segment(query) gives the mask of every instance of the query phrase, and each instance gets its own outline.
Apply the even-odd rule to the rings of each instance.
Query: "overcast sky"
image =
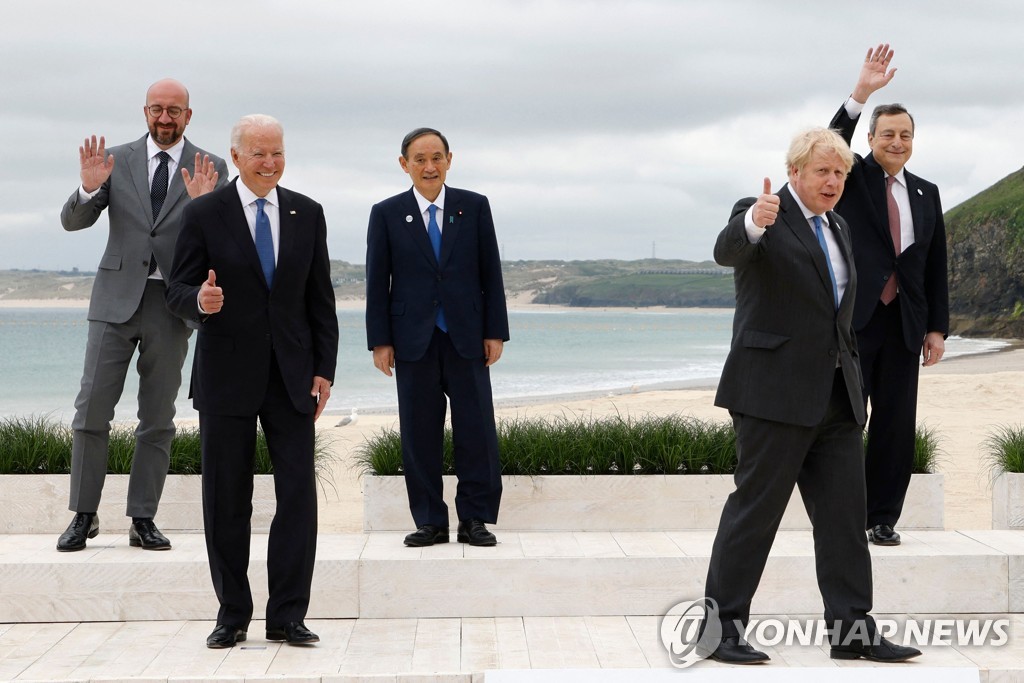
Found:
[[[176,77],[189,87],[194,115],[185,136],[226,159],[230,126],[244,113],[271,113],[283,122],[288,161],[282,185],[311,196],[325,205],[331,257],[362,264],[370,205],[410,186],[397,161],[401,138],[410,129],[427,124],[447,133],[454,156],[447,183],[489,195],[505,259],[678,258],[705,260],[736,198],[759,193],[764,175],[784,183],[783,153],[795,130],[826,123],[851,91],[867,48],[883,41],[893,44],[897,77],[868,104],[901,101],[914,113],[918,128],[909,169],[937,183],[947,210],[1024,165],[1024,74],[1021,44],[1024,4],[1017,0],[966,2],[958,0],[841,3],[698,0],[339,1],[317,0],[165,2],[42,0],[9,4],[0,27],[0,113],[5,161],[0,170],[0,268],[94,270],[106,240],[106,218],[90,230],[66,234],[60,226],[59,209],[79,183],[77,147],[88,134],[104,134],[110,146],[136,139],[146,132],[142,107],[148,85],[163,77]],[[866,154],[866,122],[858,131],[853,149]]]

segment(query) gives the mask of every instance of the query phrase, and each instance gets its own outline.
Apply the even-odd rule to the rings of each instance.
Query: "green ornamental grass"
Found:
[[[1024,425],[1002,425],[994,428],[985,441],[985,447],[989,470],[990,474],[993,478],[1004,472],[1011,473],[1024,473]]]
[[[673,414],[665,416],[593,418],[589,416],[563,416],[498,420],[497,429],[503,474],[520,476],[616,474],[730,474],[736,468],[735,435],[730,422],[700,419]],[[363,473],[390,476],[402,474],[400,433],[393,429],[383,429],[370,436],[357,451],[357,463]],[[939,450],[937,433],[932,429],[919,427],[916,436],[914,473],[935,472]],[[454,473],[451,429],[446,427],[443,448],[443,472]]]
[[[27,417],[11,417],[0,419],[0,474],[66,474],[70,472],[72,437],[71,427],[46,417],[31,416]],[[169,474],[201,474],[200,430],[195,426],[182,426],[177,428],[171,447]],[[111,429],[108,451],[108,474],[129,474],[135,443],[134,426],[114,424]],[[331,460],[330,447],[333,443],[319,431],[315,434],[314,455],[317,474],[322,484],[329,482],[328,468]],[[273,470],[263,432],[260,428],[257,432],[256,453],[254,467],[254,474],[271,474]]]

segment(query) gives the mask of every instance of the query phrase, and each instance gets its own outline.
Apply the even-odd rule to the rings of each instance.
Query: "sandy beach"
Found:
[[[1024,349],[1017,348],[1001,352],[953,358],[921,371],[918,421],[937,431],[940,443],[939,471],[945,475],[945,525],[947,529],[983,529],[991,527],[991,489],[985,455],[985,442],[995,426],[1024,423]],[[559,416],[563,415],[624,416],[662,415],[676,413],[706,419],[727,420],[727,412],[713,405],[714,386],[695,388],[628,392],[594,398],[569,398],[554,402],[519,401],[516,405],[499,405],[496,412],[499,418]],[[338,415],[324,416],[318,428],[334,440],[333,485],[321,493],[320,526],[323,532],[359,531],[362,527],[362,497],[355,453],[367,436],[385,428],[397,428],[396,414],[360,415],[356,424],[337,428]],[[344,387],[337,388],[336,395],[343,404]]]

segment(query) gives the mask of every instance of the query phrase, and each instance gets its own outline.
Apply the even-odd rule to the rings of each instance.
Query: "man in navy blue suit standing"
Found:
[[[411,511],[417,530],[404,538],[407,546],[420,547],[449,542],[449,512],[443,499],[442,450],[447,401],[451,403],[455,471],[458,481],[455,502],[459,521],[457,541],[480,546],[496,545],[496,537],[484,525],[496,523],[501,494],[501,473],[488,368],[500,359],[509,331],[499,251],[488,200],[480,194],[444,185],[452,157],[446,137],[434,128],[417,128],[404,137],[399,164],[411,178],[414,187],[372,206],[367,237],[367,338],[375,367],[389,377],[396,371],[403,464]]]

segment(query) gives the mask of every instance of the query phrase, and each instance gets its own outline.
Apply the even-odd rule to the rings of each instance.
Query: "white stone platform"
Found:
[[[960,683],[1007,683],[1024,680],[1024,616],[1002,615],[1010,620],[1011,640],[1004,646],[923,645],[923,657],[904,664],[885,665],[829,659],[827,646],[783,645],[763,648],[773,660],[767,665],[738,668],[704,660],[683,671],[671,669],[658,635],[660,616],[622,616],[405,619],[309,619],[306,624],[321,636],[321,643],[310,647],[293,647],[263,640],[263,622],[252,622],[247,642],[229,650],[208,650],[204,640],[213,627],[212,621],[182,621],[21,624],[0,624],[0,681],[67,683],[130,681],[190,683],[213,681],[273,681],[288,683],[626,683],[686,681],[694,683],[781,682]],[[935,615],[916,614],[922,621]],[[898,619],[908,615],[878,615]]]
[[[627,616],[663,614],[672,604],[701,597],[714,531],[674,532],[500,532],[497,547],[481,548],[452,543],[419,549],[402,546],[403,533],[320,535],[310,618],[387,618]],[[57,553],[54,535],[0,535],[0,622],[171,621],[208,619],[217,612],[201,534],[174,534],[172,551],[151,552],[129,547],[126,534],[101,534],[81,553]],[[875,611],[894,613],[922,612],[943,614],[1024,612],[1024,535],[1014,531],[904,531],[902,546],[891,548],[870,547],[873,556]],[[756,614],[817,613],[822,609],[815,579],[811,532],[785,530],[778,535],[753,607]],[[266,535],[255,534],[250,573],[259,615],[266,598]]]
[[[494,529],[521,531],[646,531],[717,530],[725,499],[735,488],[732,475],[626,475],[596,476],[559,475],[555,476],[504,476],[499,526]],[[411,523],[405,481],[402,476],[363,476],[363,530],[368,531],[406,531]],[[899,528],[940,530],[944,528],[944,474],[912,475]],[[795,490],[779,528],[788,530],[809,529],[810,524],[799,493]],[[444,497],[452,514],[457,483],[455,476],[444,476]]]

